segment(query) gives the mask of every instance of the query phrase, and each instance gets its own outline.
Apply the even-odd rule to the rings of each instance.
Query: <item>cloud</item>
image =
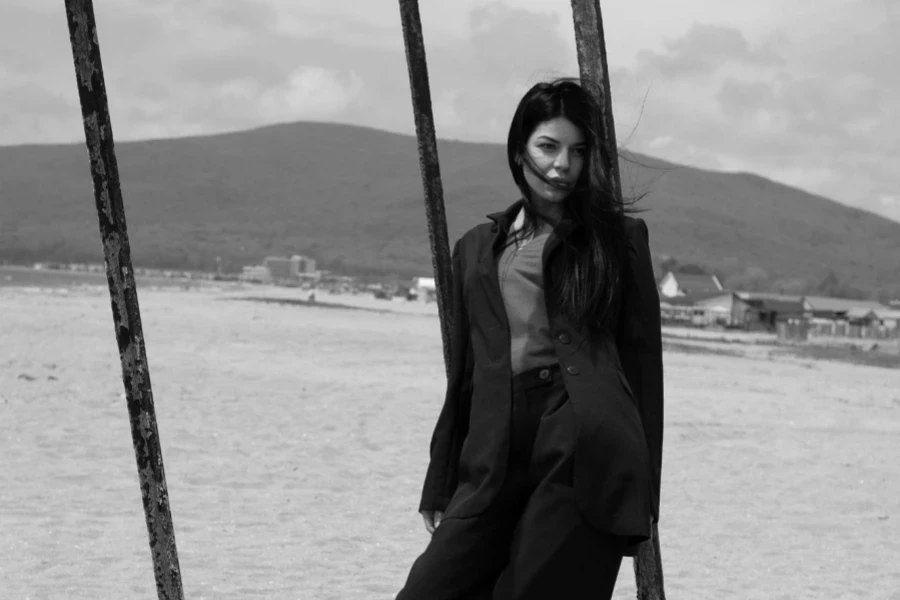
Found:
[[[268,59],[257,50],[241,47],[248,51],[242,52],[240,47],[235,51],[220,53],[208,53],[186,58],[173,66],[172,76],[196,86],[210,85],[215,86],[229,81],[251,79],[262,85],[274,85],[279,83],[291,74],[293,67],[290,61],[282,61],[277,58]]]
[[[206,0],[202,5],[208,14],[220,24],[241,30],[253,32],[265,32],[270,31],[278,25],[278,12],[273,7],[262,2],[247,0],[230,0],[226,2]],[[178,7],[182,6],[183,2],[177,2]]]
[[[897,197],[895,165],[900,164],[900,84],[892,58],[900,55],[900,3],[890,0],[760,0],[739,4],[686,0],[675,5],[663,0],[638,0],[604,6],[618,140],[632,150],[702,167],[752,171],[878,212],[900,216],[900,207],[879,199]],[[327,119],[413,134],[414,126],[399,16],[395,0],[371,0],[353,5],[326,0],[157,0],[120,0],[95,6],[116,139],[194,135],[300,119]],[[568,3],[550,6],[541,0],[462,0],[452,3],[420,3],[437,133],[440,137],[503,142],[514,107],[528,87],[542,78],[578,74]],[[82,132],[65,16],[59,5],[45,0],[4,0],[0,5],[0,143],[81,141]]]
[[[477,141],[504,141],[512,115],[520,98],[531,85],[547,78],[577,75],[578,71],[574,51],[559,32],[559,20],[555,13],[525,10],[499,2],[471,10],[467,35],[459,38],[450,38],[428,50],[429,72],[433,95],[443,98],[441,120],[436,119],[437,134]]]
[[[181,8],[178,19],[165,18],[176,6],[163,4],[151,9],[128,0],[95,9],[112,119],[118,140],[194,135],[292,120],[337,118],[362,90],[361,79],[348,67],[351,53],[335,47],[330,60],[320,61],[322,51],[329,52],[329,40],[294,38],[280,34],[258,35],[277,26],[270,14],[260,13],[254,21],[250,16],[255,9],[252,3],[230,4],[226,12],[210,1]],[[0,48],[10,49],[0,60],[0,143],[47,142],[81,142],[83,133],[64,13],[5,6],[0,21],[9,13],[26,28],[21,33],[0,24]],[[28,41],[31,32],[44,52],[34,52]],[[305,65],[297,57],[309,58]]]
[[[726,68],[731,68],[736,64],[755,66],[770,66],[783,64],[783,60],[779,55],[773,43],[769,42],[754,47],[737,28],[695,23],[684,36],[666,42],[662,52],[645,51],[638,54],[639,69],[646,73],[653,73],[666,77],[675,78],[694,75],[703,75]]]
[[[895,218],[898,212],[876,200],[897,181],[888,166],[900,164],[900,115],[897,108],[900,95],[900,79],[885,57],[900,56],[900,46],[888,23],[879,17],[878,9],[860,7],[846,25],[823,25],[811,32],[772,31],[751,44],[736,28],[693,26],[682,36],[665,42],[663,52],[642,52],[633,67],[616,69],[611,74],[618,130],[637,128],[627,142],[630,148],[673,161],[705,168],[750,171]]]
[[[4,108],[4,112],[22,115],[30,113],[36,113],[44,115],[54,115],[67,114],[73,110],[80,110],[80,105],[61,94],[50,91],[35,83],[29,82],[6,87],[0,100]]]
[[[333,119],[410,133],[414,131],[407,69],[397,8],[391,4],[390,16],[361,9],[358,15],[338,11],[326,1],[236,0],[227,4],[201,0],[185,5],[174,0],[162,0],[151,5],[131,0],[96,8],[108,92],[118,139],[134,139],[152,130],[166,136],[260,125],[283,119]],[[558,13],[528,11],[502,3],[480,3],[469,11],[463,31],[446,32],[428,18],[444,18],[446,11],[423,6],[430,81],[440,136],[480,140],[502,139],[516,103],[528,85],[550,74],[577,74],[577,67],[570,44],[561,36]],[[71,75],[71,57],[64,20],[58,19],[44,42],[54,47],[58,58],[21,67],[35,81],[35,73],[45,73],[49,91],[77,101]],[[0,144],[32,139],[33,129],[0,131]],[[50,14],[21,9],[29,19],[26,29],[41,30]],[[24,38],[8,42],[9,49],[24,47]],[[428,35],[437,28],[441,35]]]
[[[54,91],[32,82],[19,80],[20,82],[9,84],[0,90],[0,131],[19,143],[45,143],[59,141],[60,135],[65,135],[71,139],[79,139],[83,134],[80,106],[77,99]],[[75,89],[74,74],[72,78],[72,88]]]
[[[294,71],[284,84],[264,91],[256,101],[263,118],[279,121],[296,120],[303,118],[319,119],[332,118],[346,109],[360,93],[363,85],[359,77],[352,71],[345,76],[335,71],[316,67],[300,67]]]
[[[195,102],[187,106],[179,115],[179,127],[186,127],[194,131],[207,132],[248,128],[273,123],[306,120],[335,120],[354,102],[363,89],[363,83],[353,71],[348,73],[312,66],[300,66],[281,82],[267,87],[253,77],[235,78],[217,84],[207,91],[204,102]]]
[[[900,222],[900,194],[884,194],[876,198],[883,208],[882,211],[885,215],[890,217]]]
[[[469,80],[505,85],[521,83],[523,73],[568,66],[567,46],[557,32],[558,18],[551,13],[532,12],[503,4],[492,4],[470,12],[470,34],[465,44],[464,65],[468,68]]]

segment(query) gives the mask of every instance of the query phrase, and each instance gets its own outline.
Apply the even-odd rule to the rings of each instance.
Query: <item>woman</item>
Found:
[[[447,394],[433,435],[420,508],[432,540],[413,566],[398,600],[610,598],[623,555],[632,555],[636,544],[649,538],[651,526],[658,518],[662,437],[662,369],[659,304],[644,221],[625,216],[626,208],[615,197],[601,167],[600,111],[590,96],[576,81],[562,80],[535,85],[522,99],[512,121],[508,141],[509,167],[524,198],[463,235],[453,249],[454,334]]]

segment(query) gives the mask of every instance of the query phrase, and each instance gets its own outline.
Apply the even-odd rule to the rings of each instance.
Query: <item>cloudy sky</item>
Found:
[[[900,0],[602,0],[619,143],[635,151],[708,169],[751,171],[900,221],[900,35]],[[222,132],[287,121],[320,120],[359,124],[405,133],[414,133],[397,0],[94,0],[116,140],[128,140]],[[578,74],[569,0],[420,0],[438,135],[445,138],[502,142],[516,101],[531,84],[549,76]],[[62,0],[1,0],[0,5],[0,145],[84,141]]]

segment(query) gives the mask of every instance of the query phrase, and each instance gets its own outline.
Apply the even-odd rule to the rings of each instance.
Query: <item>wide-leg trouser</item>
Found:
[[[504,486],[497,499],[485,513],[469,518],[454,518],[451,508],[435,531],[426,549],[414,563],[405,585],[396,598],[402,600],[533,600],[541,599],[598,600],[611,597],[623,555],[624,539],[593,530],[582,518],[575,503],[572,469],[574,419],[558,365],[530,370],[513,377],[513,403],[509,468]]]

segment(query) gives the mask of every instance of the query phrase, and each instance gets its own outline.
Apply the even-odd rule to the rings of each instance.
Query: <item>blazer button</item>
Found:
[[[570,338],[567,334],[563,333],[558,336],[559,341],[563,344],[569,344],[570,342]]]
[[[576,366],[572,365],[572,366],[567,367],[567,372],[571,375],[578,375],[579,371],[579,370]]]

